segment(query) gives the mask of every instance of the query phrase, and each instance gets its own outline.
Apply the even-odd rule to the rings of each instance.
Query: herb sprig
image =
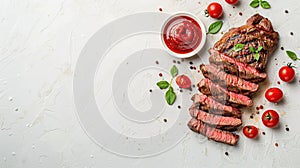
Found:
[[[255,55],[255,59],[257,62],[260,58],[260,54],[259,53],[263,48],[264,47],[260,46],[256,49],[256,48],[251,46],[250,48],[249,48],[252,53],[255,53],[254,57]]]
[[[286,54],[294,61],[300,60],[300,58],[298,58],[295,52],[291,51],[286,51]]]
[[[168,89],[166,93],[165,94],[165,98],[167,102],[169,105],[173,105],[176,99],[176,93],[175,93],[173,88],[172,86],[172,82],[174,78],[178,75],[178,70],[176,66],[174,65],[173,65],[170,71],[170,73],[172,77],[170,81],[170,82],[164,80],[157,82],[156,86],[157,85],[160,89]]]
[[[243,50],[243,49],[245,45],[243,44],[239,44],[241,43],[237,44],[233,47],[233,49],[235,52],[239,52],[239,51]]]
[[[208,31],[206,34],[215,34],[219,32],[223,25],[223,21],[217,21],[213,23],[209,26]]]
[[[271,8],[271,6],[267,1],[263,0],[255,0],[251,1],[251,3],[249,5],[254,8],[256,8],[260,5],[262,8],[267,9]]]

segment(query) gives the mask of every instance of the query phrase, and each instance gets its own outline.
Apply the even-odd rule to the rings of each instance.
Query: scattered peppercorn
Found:
[[[260,109],[264,109],[264,106],[262,105],[259,106]]]

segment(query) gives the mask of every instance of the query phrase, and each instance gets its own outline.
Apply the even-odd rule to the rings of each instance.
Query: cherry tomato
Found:
[[[207,8],[208,14],[209,12],[210,17],[215,18],[220,18],[222,15],[223,11],[222,7],[219,3],[215,2],[212,2],[214,3],[209,4]]]
[[[229,4],[237,4],[239,0],[224,0]]]
[[[280,68],[279,72],[279,76],[282,81],[286,82],[290,82],[294,79],[295,75],[295,72],[291,65],[291,63],[290,63],[286,66],[282,66],[284,67]]]
[[[176,81],[177,85],[181,88],[190,88],[191,86],[191,81],[188,76],[184,75],[179,75],[181,76],[177,76]]]
[[[270,88],[265,92],[265,96],[268,101],[271,102],[276,103],[280,101],[280,99],[281,101],[283,97],[283,93],[279,88],[273,87],[275,88]]]
[[[273,128],[277,126],[279,122],[279,116],[277,112],[273,110],[269,110],[265,111],[262,115],[262,121],[265,126],[271,128]]]
[[[250,125],[246,125],[248,126],[244,126],[243,131],[244,135],[249,138],[253,139],[257,137],[258,135],[258,128],[254,126]]]

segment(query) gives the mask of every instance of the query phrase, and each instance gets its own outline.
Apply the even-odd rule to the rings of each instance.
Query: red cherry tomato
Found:
[[[290,82],[294,79],[295,75],[295,72],[290,63],[286,66],[282,66],[284,67],[280,68],[279,72],[279,76],[282,81],[286,82]]]
[[[246,125],[248,126],[244,126],[243,131],[244,135],[249,138],[253,139],[257,137],[258,135],[258,128],[254,126],[250,125]]]
[[[191,86],[191,81],[188,76],[184,75],[179,75],[181,76],[177,76],[176,81],[177,85],[181,88],[190,88]]]
[[[214,3],[209,4],[207,8],[208,14],[209,12],[210,17],[215,18],[220,18],[222,15],[223,11],[222,7],[219,3],[215,2],[212,2]]]
[[[277,126],[279,122],[279,116],[277,112],[273,110],[269,110],[265,111],[262,115],[262,121],[265,126],[271,128],[273,128]]]
[[[283,97],[283,93],[279,88],[273,87],[275,88],[270,88],[265,92],[265,96],[268,101],[271,102],[276,103],[280,101],[280,99],[281,101]]]
[[[224,0],[229,4],[237,4],[239,0]]]

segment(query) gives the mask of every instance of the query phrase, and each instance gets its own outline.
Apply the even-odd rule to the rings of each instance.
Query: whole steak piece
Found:
[[[237,28],[233,28],[228,31],[219,41],[215,43],[213,49],[228,56],[236,59],[236,61],[246,64],[255,68],[260,71],[264,71],[267,63],[268,58],[275,50],[279,40],[279,34],[274,31],[272,24],[268,19],[258,14],[255,14],[247,20],[247,24]],[[264,48],[259,52],[260,57],[257,61],[255,58],[255,53],[251,52],[250,47],[254,47],[256,50],[259,46]],[[233,51],[233,47],[237,44],[244,44],[244,48],[240,51],[236,52]]]

